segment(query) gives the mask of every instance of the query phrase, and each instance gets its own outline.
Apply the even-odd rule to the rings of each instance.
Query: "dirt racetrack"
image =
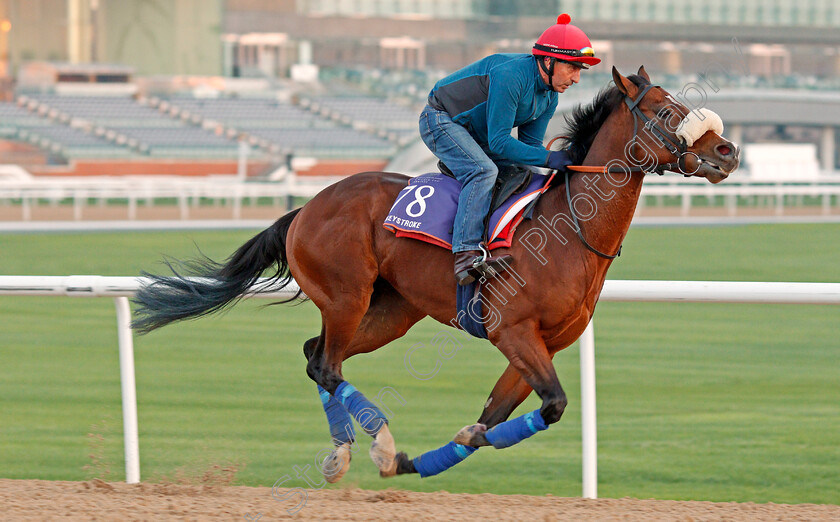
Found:
[[[544,496],[431,493],[420,493],[394,490],[370,491],[357,489],[307,490],[306,502],[294,512],[303,495],[288,489],[278,489],[274,494],[282,500],[273,499],[271,488],[204,486],[141,483],[136,485],[100,481],[74,482],[0,479],[0,520],[262,520],[288,519],[305,520],[508,520],[667,520],[694,521],[717,520],[802,520],[840,520],[840,506],[804,504],[795,505],[773,504],[693,502],[626,499],[608,499],[590,500]]]

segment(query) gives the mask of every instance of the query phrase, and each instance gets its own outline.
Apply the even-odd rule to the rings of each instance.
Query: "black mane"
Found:
[[[597,133],[607,118],[623,101],[624,95],[616,86],[612,85],[601,90],[590,104],[576,106],[572,111],[571,115],[566,115],[565,120],[569,130],[564,139],[564,147],[568,147],[570,158],[574,165],[581,165]],[[649,85],[648,80],[638,75],[631,75],[627,77],[637,86]]]

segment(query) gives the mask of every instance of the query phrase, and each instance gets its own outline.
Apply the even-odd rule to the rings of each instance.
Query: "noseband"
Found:
[[[691,154],[697,156],[695,153],[687,151],[686,143],[665,131],[657,123],[642,112],[639,105],[644,97],[656,85],[648,84],[641,92],[634,101],[626,94],[624,100],[633,117],[634,129],[632,141],[635,141],[638,134],[639,121],[643,121],[643,127],[649,131],[671,154],[677,157],[677,161],[661,165],[657,164],[652,170],[647,170],[639,166],[639,170],[646,172],[655,172],[662,176],[666,170],[681,173],[686,176],[694,174],[697,169],[692,172],[687,172],[685,161],[686,155]]]

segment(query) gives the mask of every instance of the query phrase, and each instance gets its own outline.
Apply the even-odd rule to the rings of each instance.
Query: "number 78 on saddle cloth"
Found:
[[[445,248],[451,249],[452,231],[461,188],[461,183],[452,178],[439,173],[420,175],[410,180],[408,185],[400,191],[383,224],[385,228],[395,233],[397,237],[409,237]],[[547,189],[551,177],[535,174],[530,184],[519,193],[513,195],[491,214],[488,228],[489,248],[509,247],[516,227],[523,219],[523,210]]]

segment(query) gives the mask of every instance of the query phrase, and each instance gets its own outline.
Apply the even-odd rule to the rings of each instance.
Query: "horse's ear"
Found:
[[[637,74],[642,77],[646,79],[649,82],[651,82],[650,78],[643,65],[642,64],[639,69]]]
[[[638,93],[638,89],[634,83],[619,73],[614,65],[612,69],[612,74],[615,84],[622,93],[632,98]]]

